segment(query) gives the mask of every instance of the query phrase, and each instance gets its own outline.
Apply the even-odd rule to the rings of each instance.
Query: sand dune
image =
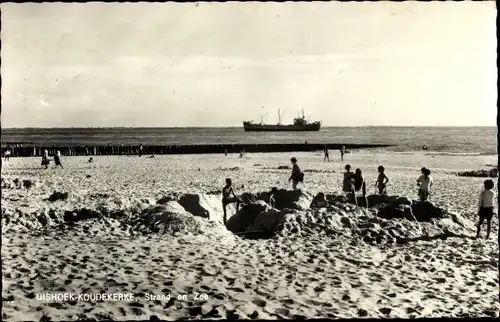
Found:
[[[282,214],[290,228],[270,239],[252,240],[236,237],[221,224],[220,192],[226,177],[232,177],[237,193],[266,191],[273,187],[286,188],[289,170],[278,168],[288,164],[289,154],[249,154],[242,160],[235,156],[158,156],[153,159],[130,157],[99,157],[91,168],[84,158],[63,158],[65,169],[40,169],[38,159],[12,159],[2,170],[2,220],[3,320],[40,320],[43,316],[58,320],[74,320],[81,318],[126,320],[196,318],[238,318],[267,319],[312,317],[439,317],[498,316],[498,221],[495,217],[490,240],[473,239],[477,198],[484,178],[455,177],[455,172],[495,162],[496,156],[436,156],[353,152],[346,161],[354,167],[362,168],[367,179],[374,183],[378,164],[384,164],[391,181],[389,192],[416,198],[415,180],[422,165],[432,169],[436,187],[431,199],[435,204],[460,217],[461,225],[452,219],[423,223],[377,218],[372,211],[347,205],[316,210],[267,210],[271,216]],[[339,193],[343,165],[339,162],[323,163],[321,155],[295,154],[302,169],[308,170],[302,192],[311,197],[320,192]],[[116,301],[67,300],[52,302],[37,298],[44,294],[121,294],[127,298]],[[408,240],[404,243],[368,243],[364,237],[393,231]],[[274,224],[275,217],[261,215],[245,229],[257,230]],[[439,238],[445,230],[461,237]],[[438,236],[433,238],[411,240],[423,236]]]

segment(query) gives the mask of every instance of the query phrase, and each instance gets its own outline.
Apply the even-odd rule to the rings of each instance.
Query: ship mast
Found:
[[[278,108],[278,125],[282,124],[281,123],[281,120],[280,111]]]

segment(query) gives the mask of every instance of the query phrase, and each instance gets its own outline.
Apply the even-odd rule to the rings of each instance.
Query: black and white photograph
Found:
[[[5,321],[243,320],[393,318],[499,318],[498,121],[496,6],[494,1],[229,2],[171,2],[1,3],[1,235],[2,289],[1,319]]]

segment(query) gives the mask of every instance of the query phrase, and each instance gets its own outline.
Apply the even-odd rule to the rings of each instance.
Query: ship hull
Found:
[[[304,125],[278,125],[256,124],[244,122],[244,130],[248,132],[267,132],[290,131],[319,131],[322,125],[318,122],[313,123]]]

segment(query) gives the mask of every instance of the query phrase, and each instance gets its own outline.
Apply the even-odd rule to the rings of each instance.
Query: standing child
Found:
[[[41,165],[45,167],[45,169],[47,169],[50,161],[49,160],[48,149],[47,151],[45,148],[44,153],[42,157],[42,161]]]
[[[232,180],[229,178],[226,179],[226,184],[222,190],[222,194],[223,214],[223,221],[225,225],[227,221],[227,208],[226,210],[227,205],[231,204],[232,203],[236,203],[236,211],[238,211],[239,210],[240,200],[235,194],[232,185]]]
[[[55,156],[54,157],[54,161],[55,165],[54,168],[57,168],[57,166],[61,166],[59,167],[63,168],[61,161],[61,154],[59,150],[58,150]]]
[[[269,198],[269,205],[274,208],[275,208],[276,204],[276,198],[278,194],[278,190],[277,187],[273,187],[271,190]]]
[[[389,181],[388,177],[385,174],[385,169],[383,166],[379,166],[378,168],[378,172],[379,174],[375,185],[378,190],[378,194],[382,195],[382,194],[386,195],[387,194],[386,187],[387,189],[387,184]]]
[[[477,234],[476,238],[479,238],[480,234],[481,226],[486,218],[487,224],[487,232],[486,239],[488,239],[490,235],[491,227],[491,222],[494,212],[494,205],[495,193],[492,189],[494,188],[494,183],[491,179],[487,179],[489,180],[484,181],[484,190],[480,193],[478,207],[479,205],[479,209],[478,213],[479,217],[479,221],[477,229]]]
[[[421,202],[426,201],[427,201],[428,198],[430,193],[430,189],[432,186],[433,182],[431,176],[430,177],[431,172],[430,170],[424,167],[421,170],[422,174],[417,180],[417,184],[419,187],[418,194]]]
[[[8,162],[10,158],[11,152],[9,147],[7,147],[4,153],[4,158],[5,162]]]
[[[365,203],[365,207],[369,208],[368,207],[368,201],[366,197],[366,184],[362,175],[362,171],[358,168],[355,172],[354,177],[353,175],[352,179],[354,183],[353,195],[354,199],[356,205],[359,206],[358,203],[357,199],[356,192],[362,192],[362,198],[364,199]]]
[[[341,161],[343,161],[344,154],[346,153],[346,149],[344,145],[343,145],[340,150],[341,156]]]
[[[304,175],[297,164],[297,160],[294,156],[291,160],[292,166],[293,166],[291,175],[289,179],[289,181],[292,181],[292,189],[296,191],[298,183],[304,182],[303,181],[304,177]]]
[[[327,159],[328,161],[329,162],[330,162],[329,155],[329,151],[327,146],[325,144],[324,151],[324,163]]]
[[[353,185],[352,178],[354,174],[351,170],[351,167],[348,163],[345,167],[346,172],[343,173],[343,192],[347,193],[348,194],[352,193],[353,189]]]

